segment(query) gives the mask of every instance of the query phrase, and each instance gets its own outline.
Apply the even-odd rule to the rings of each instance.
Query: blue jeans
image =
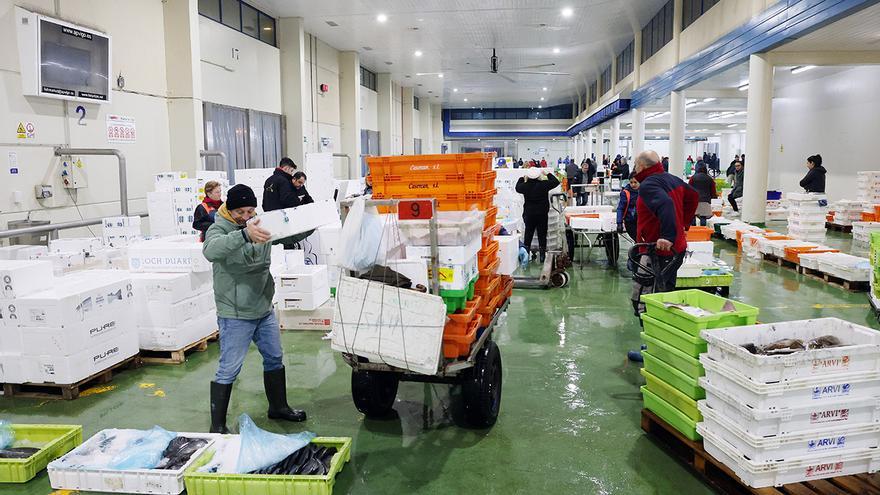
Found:
[[[215,376],[215,382],[222,384],[232,384],[240,372],[251,342],[255,343],[263,358],[263,365],[264,371],[273,371],[283,367],[283,353],[280,338],[280,328],[273,311],[266,316],[255,320],[247,320],[218,317],[221,353],[218,369]]]

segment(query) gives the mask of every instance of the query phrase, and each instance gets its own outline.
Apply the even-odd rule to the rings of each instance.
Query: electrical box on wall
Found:
[[[87,179],[84,170],[84,165],[80,159],[67,159],[62,162],[61,169],[61,176],[63,187],[69,189],[77,189],[87,187]]]

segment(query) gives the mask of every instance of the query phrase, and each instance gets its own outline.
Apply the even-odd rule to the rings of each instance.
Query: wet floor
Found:
[[[336,494],[492,494],[537,493],[542,490],[558,494],[692,494],[713,493],[686,467],[674,460],[639,428],[641,378],[637,367],[626,362],[626,351],[639,346],[639,328],[629,305],[629,282],[624,271],[606,269],[602,254],[594,250],[590,264],[572,269],[572,284],[564,290],[540,291],[516,290],[497,338],[504,365],[503,401],[499,421],[491,430],[462,429],[456,390],[443,385],[401,384],[394,418],[382,421],[366,420],[355,410],[350,397],[350,370],[317,333],[287,333],[283,335],[291,404],[306,408],[311,418],[301,427],[266,419],[259,354],[251,350],[230,404],[230,425],[242,411],[252,415],[260,426],[278,432],[314,431],[320,435],[353,437],[353,458],[337,479]],[[213,343],[207,352],[194,354],[183,366],[154,366],[122,373],[107,386],[71,402],[0,398],[0,417],[14,422],[83,424],[85,437],[107,427],[147,428],[157,424],[176,431],[207,431],[208,384],[215,370],[219,348]],[[735,245],[716,240],[716,254],[738,269],[731,292],[734,298],[761,308],[760,320],[768,322],[834,315],[861,324],[877,327],[864,293],[853,293],[809,279],[769,263],[743,260],[737,256]],[[3,494],[44,494],[50,491],[45,471],[28,485],[0,488]],[[830,235],[829,242],[849,250],[849,241],[842,235]]]

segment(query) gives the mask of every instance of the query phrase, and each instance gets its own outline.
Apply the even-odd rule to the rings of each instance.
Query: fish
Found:
[[[0,458],[9,459],[25,459],[30,457],[37,453],[40,449],[36,448],[24,447],[16,448],[0,449]]]

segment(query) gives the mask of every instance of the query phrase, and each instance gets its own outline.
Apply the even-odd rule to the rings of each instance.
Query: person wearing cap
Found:
[[[279,326],[273,310],[274,282],[269,270],[271,254],[271,233],[260,227],[260,218],[253,220],[258,201],[252,189],[239,183],[228,191],[227,200],[217,211],[214,224],[206,231],[203,252],[213,267],[213,280],[221,349],[218,369],[210,387],[211,433],[228,433],[226,417],[233,384],[240,371],[251,342],[255,343],[263,358],[264,386],[269,405],[268,418],[298,422],[306,420],[306,412],[292,409],[287,403],[286,380]],[[300,240],[296,236],[275,242]]]

